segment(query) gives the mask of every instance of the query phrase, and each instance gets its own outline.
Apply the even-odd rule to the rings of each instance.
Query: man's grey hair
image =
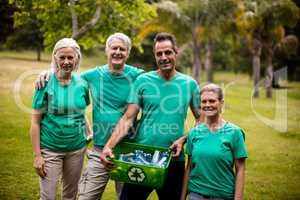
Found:
[[[108,50],[111,46],[113,41],[117,39],[123,41],[127,47],[128,53],[129,55],[132,45],[131,40],[128,36],[123,33],[118,33],[120,32],[116,33],[115,33],[109,36],[106,41],[106,45],[105,50]]]
[[[74,39],[70,38],[64,38],[60,40],[55,44],[52,54],[52,57],[51,66],[53,70],[56,70],[57,66],[57,64],[55,58],[56,54],[59,49],[66,48],[72,48],[74,51],[77,57],[76,56],[75,66],[74,70],[77,70],[79,68],[81,60],[82,55],[81,54],[80,47],[76,41]]]

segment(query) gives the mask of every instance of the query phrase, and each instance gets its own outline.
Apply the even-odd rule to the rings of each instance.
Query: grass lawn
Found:
[[[247,163],[245,193],[245,199],[253,200],[286,199],[293,200],[300,199],[300,118],[300,83],[282,83],[287,89],[275,90],[273,99],[265,99],[263,90],[259,99],[251,99],[252,87],[251,81],[247,75],[217,72],[214,79],[225,88],[225,101],[224,118],[242,127],[246,133],[246,140],[249,156]],[[35,54],[21,53],[0,52],[0,113],[1,118],[0,127],[0,165],[2,169],[0,173],[0,199],[38,199],[39,195],[38,178],[32,167],[32,153],[29,132],[31,116],[30,111],[31,98],[33,93],[33,82],[38,72],[48,68],[50,56],[45,56],[45,62],[34,62]],[[103,54],[98,57],[84,58],[82,72],[97,63],[101,64],[105,62]],[[113,182],[109,182],[103,198],[105,200],[115,199]],[[186,131],[192,126],[193,121],[190,113],[187,119]],[[286,126],[286,132],[279,132],[278,128]],[[150,199],[158,199],[153,192]],[[284,113],[287,112],[287,120]]]

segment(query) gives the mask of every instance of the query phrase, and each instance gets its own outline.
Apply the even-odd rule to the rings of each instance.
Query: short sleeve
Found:
[[[33,96],[32,104],[32,108],[38,110],[45,108],[46,108],[47,104],[47,95],[48,97],[47,92],[47,86],[39,90],[36,89]]]
[[[141,106],[141,94],[142,96],[140,80],[139,78],[132,84],[134,85],[130,88],[130,92],[129,95],[127,99],[127,103],[130,104],[136,104],[140,106]]]
[[[196,81],[193,80],[192,98],[190,104],[191,108],[200,108],[201,104],[200,97],[200,88]]]
[[[80,74],[80,78],[86,81],[88,81],[88,74],[90,73],[86,72],[84,72]]]
[[[245,142],[245,135],[242,129],[236,129],[235,132],[234,136],[233,153],[235,159],[242,158],[247,158],[247,152]]]
[[[84,87],[85,96],[83,97],[85,97],[86,105],[89,105],[90,103],[90,97],[88,83],[83,79],[82,79]]]
[[[138,67],[137,72],[137,76],[139,76],[145,73],[146,72],[142,69],[139,69]]]

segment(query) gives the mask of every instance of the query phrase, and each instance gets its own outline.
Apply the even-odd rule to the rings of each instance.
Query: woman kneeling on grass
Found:
[[[185,174],[181,200],[185,200],[188,191],[190,200],[202,200],[206,199],[215,200],[239,200],[243,199],[243,194],[245,170],[245,159],[247,158],[247,154],[244,139],[244,133],[242,129],[235,125],[226,121],[222,118],[221,113],[224,102],[222,89],[218,85],[212,84],[208,84],[202,88],[200,95],[201,97],[201,105],[203,113],[205,117],[204,122],[199,124],[189,132],[187,143],[186,152],[188,155],[188,161]],[[235,166],[235,172],[233,169]]]
[[[78,76],[72,73],[74,71],[78,69],[81,57],[80,48],[76,41],[70,38],[65,38],[58,41],[53,50],[51,67],[52,65],[54,72],[51,76],[46,86],[40,90],[35,91],[32,104],[33,109],[31,129],[32,144],[34,153],[34,167],[37,173],[40,177],[40,199],[54,200],[56,196],[58,180],[62,174],[62,199],[67,200],[76,199],[79,178],[80,178],[86,146],[86,133],[91,135],[91,130],[85,115],[85,109],[89,102],[89,96],[87,84]]]

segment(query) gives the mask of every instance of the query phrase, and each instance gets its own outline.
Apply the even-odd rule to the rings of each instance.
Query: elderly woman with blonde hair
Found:
[[[31,135],[34,154],[33,164],[37,174],[40,176],[40,199],[54,200],[56,196],[58,181],[62,175],[62,199],[67,200],[76,199],[78,187],[78,183],[81,173],[86,145],[86,135],[93,134],[85,115],[85,109],[89,103],[89,96],[88,87],[84,80],[72,72],[77,70],[80,64],[81,56],[80,48],[76,41],[71,38],[63,38],[57,42],[53,50],[51,65],[54,71],[50,76],[49,80],[44,88],[35,91],[33,98],[32,106],[33,110],[31,128]]]
[[[188,155],[188,159],[182,193],[181,200],[185,200],[188,192],[189,194],[189,200],[203,200],[207,199],[214,200],[243,200],[243,194],[245,170],[245,161],[247,157],[247,153],[244,139],[245,135],[242,129],[236,125],[225,120],[221,115],[224,102],[224,95],[221,87],[213,83],[203,86],[200,93],[201,103],[201,109],[204,116],[204,122],[199,124],[189,132],[187,143],[186,152]]]

